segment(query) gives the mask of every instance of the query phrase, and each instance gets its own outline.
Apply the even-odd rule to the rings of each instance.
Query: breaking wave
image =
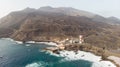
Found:
[[[68,64],[68,66],[73,67],[117,67],[109,61],[101,61],[101,57],[99,56],[94,55],[94,54],[82,51],[80,51],[76,54],[75,52],[71,51],[65,51],[61,52],[58,56],[58,54],[49,53],[49,55],[53,55],[59,57],[64,57],[62,59],[57,62],[47,63],[49,62],[40,62],[42,61],[34,63],[30,64],[29,64],[25,67],[56,67],[56,63],[58,67],[63,67],[64,66],[65,67],[66,67],[66,64]],[[60,65],[64,65],[62,66]],[[93,59],[94,58],[96,59]]]

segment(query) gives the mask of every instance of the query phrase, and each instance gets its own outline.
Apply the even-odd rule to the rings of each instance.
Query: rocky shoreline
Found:
[[[25,42],[20,41],[16,41],[10,38],[1,38],[3,39],[7,39],[11,41],[14,41],[19,44],[28,43],[33,44],[31,43],[36,43],[41,44],[42,43],[53,46],[55,47],[50,47],[43,49],[46,51],[50,51],[56,54],[61,54],[58,52],[66,50],[69,51],[74,51],[77,55],[77,51],[80,51],[78,50],[88,52],[95,54],[97,56],[101,56],[102,60],[106,60],[110,61],[116,65],[118,67],[120,67],[119,63],[118,65],[114,60],[108,58],[110,55],[111,57],[111,55],[120,57],[119,53],[118,55],[113,53],[111,53],[107,50],[104,48],[99,48],[86,43],[78,44],[80,43],[76,44],[66,44],[68,45],[60,44],[61,43],[51,41],[51,42],[46,41],[42,42],[29,41]]]
[[[80,51],[78,50],[88,52],[95,54],[97,56],[101,56],[101,59],[104,60],[109,61],[116,65],[118,67],[120,67],[119,63],[118,65],[114,60],[107,58],[112,55],[114,54],[109,55],[111,54],[108,54],[108,51],[106,49],[100,48],[93,46],[92,46],[88,44],[84,43],[85,44],[78,44],[66,45],[64,49],[59,49],[59,47],[55,48],[55,47],[47,49],[48,48],[44,49],[47,50],[57,54],[61,54],[58,52],[66,50],[69,51],[74,51],[77,55],[77,51]]]

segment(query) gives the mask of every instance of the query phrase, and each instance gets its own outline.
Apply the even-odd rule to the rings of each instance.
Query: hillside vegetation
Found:
[[[111,19],[111,20],[107,18],[102,17],[92,13],[82,11],[72,8],[57,8],[43,7],[37,10],[37,9],[28,8],[21,11],[19,11],[13,12],[8,15],[4,17],[0,20],[0,37],[8,37],[12,38],[16,40],[27,41],[31,40],[40,41],[46,41],[58,38],[61,39],[69,37],[78,37],[79,35],[83,35],[84,37],[85,43],[87,43],[91,45],[93,45],[97,47],[109,49],[116,49],[120,48],[120,34],[119,28],[120,30],[119,23],[120,25],[119,20],[116,21]],[[51,11],[50,10],[50,9],[55,9]],[[69,9],[69,13],[68,11]],[[117,23],[114,23],[115,22]]]

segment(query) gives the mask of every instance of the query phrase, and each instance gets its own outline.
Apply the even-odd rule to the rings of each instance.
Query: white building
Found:
[[[81,36],[80,34],[78,38],[71,38],[69,39],[67,38],[64,43],[67,44],[82,44],[84,42],[82,34]]]

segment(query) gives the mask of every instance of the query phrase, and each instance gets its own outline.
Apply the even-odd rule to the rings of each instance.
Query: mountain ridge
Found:
[[[107,49],[111,48],[115,49],[119,47],[120,47],[119,41],[120,39],[119,32],[120,34],[119,28],[120,30],[119,23],[118,21],[118,23],[114,23],[114,21],[116,22],[116,20],[108,20],[108,18],[105,18],[99,15],[94,14],[92,16],[94,15],[94,17],[88,17],[87,18],[86,13],[86,11],[84,17],[83,14],[79,13],[82,15],[75,15],[71,16],[71,13],[69,16],[69,12],[68,11],[73,9],[73,14],[76,13],[76,14],[80,11],[79,10],[75,11],[77,9],[69,8],[63,8],[65,7],[59,8],[46,7],[42,7],[42,9],[36,9],[27,8],[23,10],[14,12],[11,13],[0,20],[0,37],[8,37],[12,38],[16,40],[25,41],[29,41],[33,40],[35,41],[50,40],[61,39],[69,37],[78,37],[79,35],[83,35],[85,39],[85,42],[90,44],[93,45],[100,47],[106,47]],[[116,46],[112,46],[115,44],[116,44]],[[53,9],[52,11],[49,9]],[[68,12],[67,14],[64,13]],[[45,9],[47,8],[47,10]],[[43,9],[44,8],[44,11]],[[64,12],[65,11],[67,12]]]

